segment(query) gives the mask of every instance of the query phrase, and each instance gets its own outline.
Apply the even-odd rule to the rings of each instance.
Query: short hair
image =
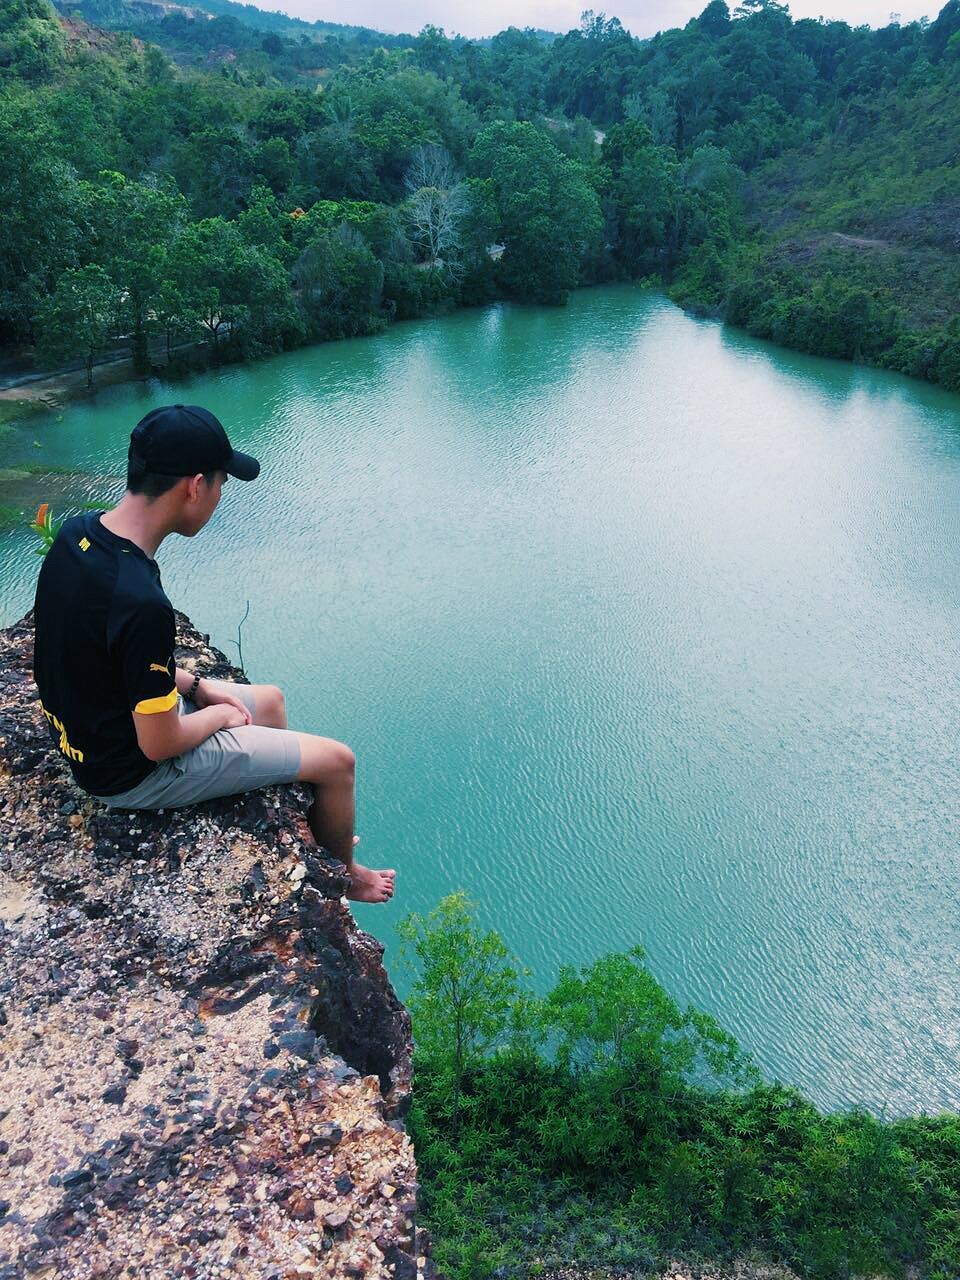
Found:
[[[145,471],[135,464],[128,463],[126,488],[131,494],[142,495],[152,501],[170,490],[184,477]],[[217,470],[204,472],[204,479],[208,485],[213,483]]]

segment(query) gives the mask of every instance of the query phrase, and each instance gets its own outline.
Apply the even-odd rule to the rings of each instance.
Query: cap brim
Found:
[[[241,480],[248,481],[256,479],[260,472],[260,462],[250,455],[234,450],[225,467],[228,474]]]

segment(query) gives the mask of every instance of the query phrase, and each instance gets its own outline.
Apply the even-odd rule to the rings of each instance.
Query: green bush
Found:
[[[650,1269],[679,1254],[724,1261],[749,1251],[817,1280],[847,1280],[852,1273],[901,1277],[908,1265],[930,1280],[945,1280],[960,1268],[960,1119],[949,1115],[882,1122],[861,1108],[824,1114],[793,1089],[762,1081],[754,1064],[708,1014],[677,1007],[647,967],[642,949],[602,957],[579,971],[564,969],[546,997],[533,997],[498,934],[476,926],[471,903],[461,893],[445,899],[427,917],[411,916],[400,925],[406,955],[417,968],[409,1003],[414,1021],[416,1076],[410,1123],[418,1154],[426,1215],[435,1236],[439,1265],[453,1278],[533,1276],[542,1268],[577,1264]]]

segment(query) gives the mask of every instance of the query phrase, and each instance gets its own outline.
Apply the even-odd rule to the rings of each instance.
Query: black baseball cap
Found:
[[[233,449],[222,425],[214,415],[202,407],[177,404],[157,407],[141,419],[131,434],[128,457],[130,464],[141,472],[170,476],[188,476],[222,470],[239,479],[249,481],[258,477],[260,463],[252,456]]]

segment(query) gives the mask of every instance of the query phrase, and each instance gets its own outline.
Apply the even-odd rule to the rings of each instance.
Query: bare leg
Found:
[[[313,784],[315,800],[308,813],[308,821],[317,843],[344,862],[352,882],[347,896],[355,900],[378,903],[386,901],[393,895],[395,873],[391,870],[371,870],[354,861],[353,850],[357,838],[354,834],[354,782],[355,758],[349,748],[334,740],[298,732],[301,750],[301,770],[298,778]],[[287,728],[284,696],[276,685],[252,685],[257,705],[253,723],[270,727]]]
[[[287,722],[284,697],[282,691],[276,685],[250,685],[250,690],[254,693],[256,701],[256,709],[253,719],[253,723],[269,727],[288,728]]]
[[[313,784],[315,800],[308,813],[308,821],[317,842],[345,864],[352,884],[346,896],[355,900],[376,903],[386,902],[393,895],[395,870],[371,870],[356,862],[353,857],[354,837],[354,793],[355,759],[352,751],[342,743],[310,734],[298,733],[301,751],[301,765],[298,779]]]
[[[287,722],[284,695],[277,685],[253,685],[241,686],[247,694],[253,692],[255,699],[255,710],[252,723],[259,725],[280,728],[288,728]],[[237,687],[234,682],[210,679],[208,676],[207,683],[236,695]]]

